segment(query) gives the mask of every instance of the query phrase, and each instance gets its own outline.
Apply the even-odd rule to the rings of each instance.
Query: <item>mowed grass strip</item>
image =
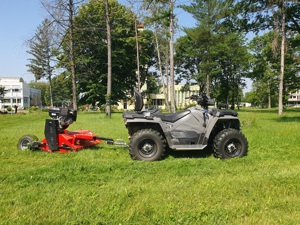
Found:
[[[300,112],[296,110],[287,110],[283,116],[278,116],[275,110],[246,110],[238,112],[243,126],[243,131],[249,142],[249,156],[240,159],[224,160],[215,159],[211,153],[187,152],[171,154],[163,161],[149,163],[131,160],[126,148],[101,144],[94,148],[68,154],[21,151],[17,149],[17,142],[22,135],[32,134],[43,140],[44,124],[49,113],[31,113],[24,115],[0,115],[0,224],[300,224],[300,186],[299,182],[300,160],[300,145],[299,132]],[[87,129],[103,137],[120,138],[127,142],[128,135],[120,113],[113,113],[111,119],[105,118],[105,115],[97,112],[80,112],[77,120],[68,130]]]

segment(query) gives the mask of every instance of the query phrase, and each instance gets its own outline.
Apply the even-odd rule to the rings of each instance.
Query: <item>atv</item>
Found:
[[[132,159],[136,160],[151,161],[161,160],[165,157],[167,148],[175,151],[196,150],[203,150],[209,147],[212,149],[216,158],[225,159],[240,157],[246,156],[248,151],[248,142],[241,130],[241,126],[237,112],[229,109],[211,108],[208,106],[214,106],[214,100],[210,98],[203,92],[201,96],[193,95],[188,98],[195,101],[202,107],[191,107],[181,112],[175,113],[163,114],[159,109],[143,110],[144,107],[142,95],[135,89],[135,107],[134,111],[128,111],[123,113],[124,122],[129,134],[130,143],[129,144],[129,153]]]

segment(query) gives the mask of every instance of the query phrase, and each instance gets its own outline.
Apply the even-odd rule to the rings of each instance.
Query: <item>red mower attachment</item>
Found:
[[[126,146],[125,142],[119,141],[115,143],[113,139],[109,138],[100,137],[88,130],[69,131],[65,129],[67,129],[69,125],[76,121],[77,117],[77,111],[66,108],[49,108],[49,114],[52,119],[46,119],[44,133],[45,137],[42,141],[38,141],[37,137],[33,135],[25,135],[20,138],[17,145],[20,150],[28,149],[33,150],[42,150],[47,152],[51,152],[58,151],[63,153],[73,151],[77,151],[84,148],[89,148],[98,144],[105,140],[109,144],[114,144]]]

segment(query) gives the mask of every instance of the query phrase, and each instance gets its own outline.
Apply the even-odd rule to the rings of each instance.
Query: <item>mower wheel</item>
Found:
[[[165,151],[166,147],[166,141],[158,131],[151,129],[145,129],[137,131],[135,134],[132,135],[129,147],[129,153],[132,159],[137,160],[150,161],[154,161],[162,159],[164,156]]]
[[[37,142],[38,140],[38,138],[36,136],[32,135],[25,135],[21,137],[18,142],[17,146],[19,150],[24,150],[28,149],[33,150],[35,149],[31,148],[33,142]]]
[[[218,133],[214,139],[213,150],[214,148],[214,154],[216,158],[226,159],[246,156],[248,151],[248,142],[246,138],[242,133],[241,131],[234,129],[225,129]]]

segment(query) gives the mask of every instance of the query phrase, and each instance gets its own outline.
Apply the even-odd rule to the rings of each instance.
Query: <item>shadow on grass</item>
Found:
[[[278,111],[278,109],[271,109],[255,108],[242,108],[244,109],[236,110],[238,112],[256,113],[271,113],[276,114]]]
[[[299,116],[293,117],[294,116],[289,117],[283,116],[281,117],[273,118],[269,119],[272,120],[276,122],[300,122],[300,118]]]
[[[180,151],[168,150],[167,153],[167,157],[170,156],[174,157],[175,158],[206,158],[212,156],[213,152],[212,149],[208,148],[203,149],[205,150],[198,150]]]

